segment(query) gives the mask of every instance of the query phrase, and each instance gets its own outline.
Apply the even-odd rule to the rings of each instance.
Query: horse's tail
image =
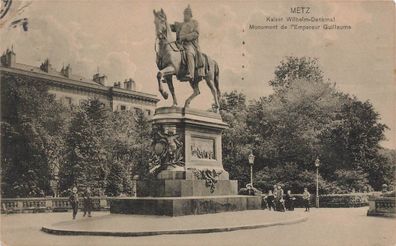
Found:
[[[218,98],[220,101],[221,93],[219,86],[219,68],[217,62],[213,60],[214,64],[214,84],[216,88]]]

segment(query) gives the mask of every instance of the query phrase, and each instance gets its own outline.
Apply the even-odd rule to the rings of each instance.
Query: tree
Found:
[[[377,163],[380,163],[382,164],[378,166],[379,171],[381,178],[376,182],[380,183],[382,181],[384,181],[382,182],[391,186],[396,187],[395,179],[396,177],[396,150],[392,149],[381,148],[379,151],[380,156],[384,159]]]
[[[5,197],[14,197],[41,196],[51,194],[50,182],[63,154],[64,146],[63,136],[67,123],[68,110],[56,101],[54,96],[48,93],[48,89],[45,85],[31,79],[27,79],[18,76],[5,74],[2,78],[1,89],[1,104],[2,116],[1,120],[2,134],[1,155],[2,171],[2,192]]]
[[[377,182],[384,182],[383,175],[381,166],[386,162],[379,152],[380,148],[379,142],[384,139],[384,132],[387,126],[379,122],[379,115],[374,109],[371,103],[367,101],[363,102],[359,101],[355,98],[347,97],[343,101],[340,111],[336,113],[337,124],[329,125],[325,131],[323,131],[321,138],[322,145],[324,146],[323,157],[333,164],[328,168],[329,172],[333,172],[338,169],[361,169],[368,174],[368,178],[370,183],[374,188],[379,189],[382,184]]]
[[[247,157],[252,149],[251,142],[252,144],[252,137],[249,133],[246,123],[247,112],[246,97],[243,93],[232,91],[233,92],[223,94],[220,103],[220,111],[222,118],[229,126],[229,128],[223,131],[222,140],[222,152],[224,167],[230,174],[230,177],[239,180],[242,186],[249,182],[249,174],[247,161]]]
[[[137,175],[141,179],[149,179],[153,178],[150,173],[151,168],[149,161],[151,157],[151,141],[152,137],[151,124],[148,120],[143,111],[138,110],[135,115],[134,120],[135,118],[135,127],[134,131],[135,131],[134,137],[135,141],[132,146],[133,150],[133,156],[134,164],[133,173]]]
[[[275,166],[285,163],[290,162],[296,163],[302,170],[307,169],[309,170],[313,168],[312,163],[320,153],[321,148],[319,139],[321,132],[325,129],[327,125],[332,123],[334,113],[339,107],[338,99],[334,87],[327,83],[316,83],[304,80],[292,83],[288,89],[281,94],[277,93],[254,101],[249,107],[249,117],[247,117],[248,128],[252,130],[252,134],[255,134],[258,141],[255,148],[259,156],[266,165]]]
[[[241,153],[236,147],[245,148],[245,153],[251,148],[256,156],[255,171],[260,173],[257,182],[282,183],[287,184],[294,189],[301,185],[308,185],[297,181],[311,176],[315,169],[313,162],[318,156],[321,160],[320,172],[323,178],[323,189],[337,191],[336,185],[340,176],[335,172],[341,169],[344,174],[352,175],[353,170],[360,168],[364,185],[366,185],[366,178],[371,186],[378,189],[381,182],[388,182],[392,172],[385,160],[379,153],[379,142],[384,138],[383,134],[386,126],[380,122],[379,114],[375,111],[370,102],[362,102],[353,97],[336,90],[334,85],[325,79],[316,59],[304,57],[288,57],[275,69],[275,78],[269,82],[274,88],[275,93],[267,97],[262,97],[247,105],[244,100],[241,108],[236,102],[241,101],[237,92],[233,92],[223,101],[225,112],[222,116],[229,124],[231,129],[226,130],[223,138],[229,141],[223,148],[227,157]],[[237,166],[243,159],[234,159],[229,162]],[[279,172],[273,170],[281,170],[286,173],[293,173],[293,175],[279,175]],[[342,189],[350,189],[342,181],[339,185]],[[269,169],[277,175],[268,174]],[[357,189],[360,184],[352,184]],[[237,108],[236,113],[230,110]],[[290,179],[294,179],[295,183],[291,183]],[[270,182],[268,178],[275,179]]]
[[[290,56],[282,60],[275,70],[275,78],[269,81],[269,83],[273,88],[276,92],[281,92],[288,89],[293,82],[297,82],[302,79],[303,80],[318,82],[323,82],[324,80],[323,73],[320,68],[318,62],[318,58],[304,57],[294,57]]]
[[[108,155],[107,146],[109,135],[109,119],[110,109],[103,104],[99,99],[93,99],[85,101],[80,107],[75,109],[67,136],[66,143],[67,146],[65,159],[60,172],[60,182],[61,190],[66,190],[74,186],[90,187],[94,194],[98,195],[104,193],[106,186],[106,181],[109,170]]]
[[[129,177],[126,172],[126,171],[121,162],[113,162],[111,166],[110,164],[110,169],[109,174],[107,178],[106,195],[111,196],[118,196],[125,191],[127,191],[128,193],[128,189],[125,189],[124,184],[125,184],[125,180]]]
[[[369,175],[362,170],[363,169],[351,170],[347,170],[339,169],[335,171],[335,173],[337,186],[338,186],[340,190],[349,192],[356,191],[363,192],[371,189],[371,185],[370,187],[367,177]]]
[[[144,179],[149,176],[149,164],[150,146],[151,140],[150,136],[151,126],[143,112],[121,111],[123,112],[114,112],[112,115],[112,133],[109,142],[109,150],[111,158],[110,165],[110,172],[108,179],[106,193],[108,195],[116,196],[122,193],[127,194],[132,194],[132,181],[136,175]]]
[[[275,168],[265,167],[255,173],[255,186],[264,191],[265,192],[272,190],[274,185],[281,185],[285,191],[289,190],[293,193],[302,193],[304,188],[308,188],[311,192],[312,191],[316,190],[316,174],[314,171],[302,170],[294,163],[285,163],[284,165],[280,165]],[[319,176],[319,188],[321,193],[331,193],[335,191],[333,186],[320,175]]]

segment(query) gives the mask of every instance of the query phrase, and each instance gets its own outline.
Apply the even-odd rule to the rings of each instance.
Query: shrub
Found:
[[[374,192],[370,193],[361,193],[339,194],[335,194],[319,195],[319,206],[322,207],[343,208],[368,206],[368,201],[369,197],[374,195],[377,193]],[[295,207],[304,207],[303,199],[302,198],[302,193],[293,195],[296,199],[294,203]],[[315,195],[313,194],[310,202],[312,207],[316,206],[315,205]]]

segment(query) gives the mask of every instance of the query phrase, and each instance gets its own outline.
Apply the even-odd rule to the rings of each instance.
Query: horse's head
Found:
[[[162,7],[160,11],[153,10],[154,16],[155,17],[154,22],[156,31],[156,35],[158,39],[166,39],[168,34],[168,26],[167,22],[166,15]]]

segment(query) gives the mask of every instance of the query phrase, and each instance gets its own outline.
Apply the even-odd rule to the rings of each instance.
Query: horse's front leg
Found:
[[[175,70],[173,66],[168,66],[158,72],[157,77],[160,92],[162,96],[166,99],[168,98],[168,94],[162,89],[162,83],[165,82],[168,84],[168,88],[169,86],[169,84],[166,78],[171,77],[175,74]],[[170,88],[169,88],[171,92],[172,93],[174,104],[175,102],[175,98],[174,94],[173,83],[172,84],[172,89]],[[173,93],[172,91],[173,90]]]
[[[163,75],[160,70],[157,74],[157,79],[158,83],[159,91],[164,99],[166,100],[168,98],[168,94],[165,90],[164,92],[162,85]]]
[[[167,75],[169,76],[165,76],[165,79],[168,85],[168,87],[172,95],[173,101],[173,105],[171,106],[176,106],[178,105],[177,100],[175,93],[175,90],[174,89],[172,77],[174,75]]]

